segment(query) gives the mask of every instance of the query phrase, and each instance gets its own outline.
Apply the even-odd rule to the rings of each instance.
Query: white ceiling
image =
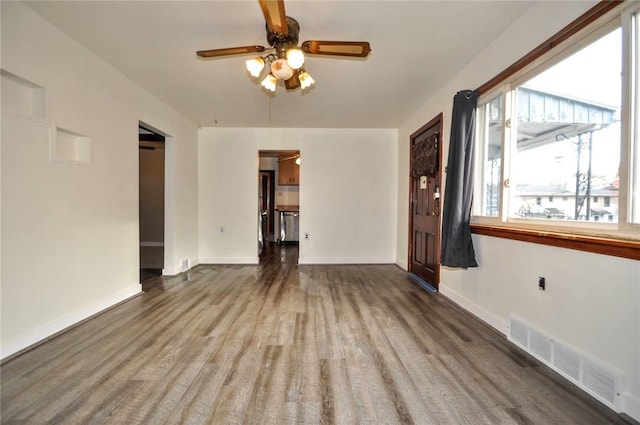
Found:
[[[249,45],[266,45],[265,22],[257,1],[236,0],[229,1],[28,1],[28,6],[63,30],[158,98],[200,126],[241,127],[366,128],[395,128],[446,81],[468,62],[509,23],[531,6],[532,1],[441,1],[289,0],[285,2],[286,13],[300,23],[300,42],[312,39],[324,40],[369,41],[373,52],[365,59],[347,59],[324,56],[308,56],[305,66],[317,83],[308,91],[286,91],[281,82],[274,96],[266,93],[244,69],[244,61],[253,55],[244,55],[208,60],[197,59],[195,51]]]

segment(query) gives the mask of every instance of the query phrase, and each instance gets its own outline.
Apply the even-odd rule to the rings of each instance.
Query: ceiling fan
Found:
[[[286,89],[307,88],[315,82],[303,67],[305,54],[318,55],[328,55],[350,57],[367,57],[371,50],[369,42],[363,41],[325,41],[311,40],[303,42],[298,48],[299,25],[297,20],[285,15],[284,0],[258,0],[266,21],[266,30],[269,47],[257,45],[197,51],[197,56],[201,58],[210,58],[241,54],[266,52],[265,56],[260,56],[246,61],[246,68],[252,76],[259,78],[266,63],[269,63],[269,73],[260,84],[268,90],[275,91],[278,80],[284,81]]]

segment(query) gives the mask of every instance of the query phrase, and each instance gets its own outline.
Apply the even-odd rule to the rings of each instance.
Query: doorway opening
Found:
[[[165,233],[164,229],[165,217],[165,136],[141,125],[139,129],[139,235],[140,283],[151,277],[161,275],[164,267],[164,251]]]
[[[300,168],[301,161],[300,150],[264,150],[259,152],[258,210],[259,221],[258,238],[258,250],[262,262],[264,254],[270,247],[277,246],[285,250],[287,245],[299,245],[299,206]]]
[[[408,265],[409,275],[427,290],[437,292],[440,279],[441,222],[440,205],[442,163],[441,141],[442,127],[442,113],[434,118],[410,136],[410,203]]]

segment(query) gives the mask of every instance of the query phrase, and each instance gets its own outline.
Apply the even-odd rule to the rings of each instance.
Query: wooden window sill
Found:
[[[625,258],[629,259],[640,260],[640,241],[626,240],[556,232],[500,227],[487,225],[471,224],[471,232],[476,234],[515,240],[546,245],[589,252]]]

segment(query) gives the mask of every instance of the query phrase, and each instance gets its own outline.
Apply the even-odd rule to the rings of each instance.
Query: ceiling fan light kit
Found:
[[[298,88],[305,89],[313,85],[315,81],[306,70],[302,69],[305,61],[305,54],[318,55],[329,55],[365,58],[370,53],[371,49],[368,42],[352,41],[326,41],[310,40],[303,43],[298,47],[299,24],[296,20],[285,15],[284,0],[258,0],[266,21],[267,40],[271,48],[266,48],[262,46],[250,46],[197,51],[197,55],[201,58],[209,58],[239,54],[269,52],[264,56],[258,56],[245,62],[246,68],[252,77],[259,78],[267,62],[269,63],[269,74],[262,80],[261,85],[269,91],[275,92],[278,81],[284,81],[285,87],[289,90]]]
[[[257,58],[253,58],[246,61],[246,68],[251,75],[257,79],[260,75],[265,65],[265,60],[261,57],[255,57]]]
[[[303,66],[305,59],[304,53],[300,48],[296,47],[292,47],[287,50],[286,55],[286,59],[288,64],[291,68],[295,70],[299,69]]]
[[[286,80],[290,79],[293,75],[294,71],[289,65],[285,59],[277,59],[272,61],[270,66],[271,72],[277,79],[282,80]]]
[[[309,87],[315,83],[315,80],[310,76],[306,70],[302,69],[301,69],[299,74],[299,78],[301,89],[305,89]]]
[[[261,83],[261,84],[265,89],[269,91],[274,92],[276,91],[277,79],[273,74],[269,73],[264,79]]]

